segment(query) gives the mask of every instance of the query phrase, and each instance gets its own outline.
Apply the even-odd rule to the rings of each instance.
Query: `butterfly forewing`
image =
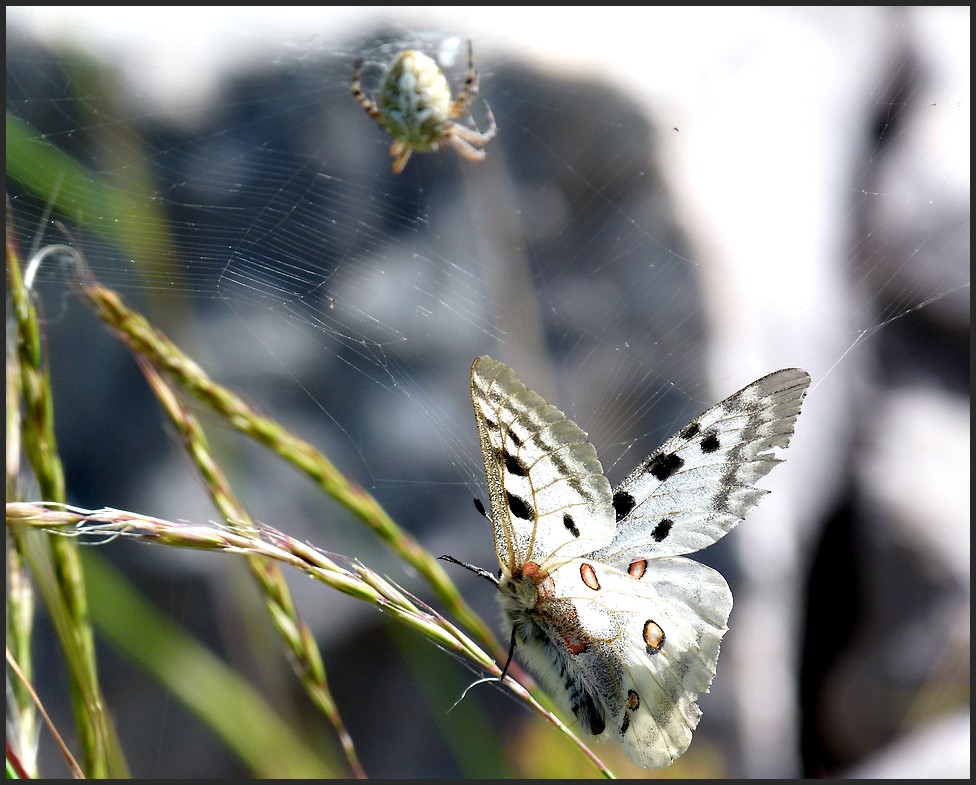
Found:
[[[471,390],[485,466],[497,554],[501,565],[512,573],[530,560],[566,559],[596,550],[612,540],[614,525],[610,487],[596,453],[583,432],[560,411],[524,385],[508,367],[485,355],[474,360],[471,372]]]
[[[618,520],[614,540],[595,557],[623,568],[639,555],[648,558],[695,552],[721,538],[749,513],[768,491],[753,486],[780,461],[773,449],[788,446],[810,376],[800,369],[783,369],[757,380],[715,406],[666,441],[657,451],[644,460],[614,491],[614,505]]]

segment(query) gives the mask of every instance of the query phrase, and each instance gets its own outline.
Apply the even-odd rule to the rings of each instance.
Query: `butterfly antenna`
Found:
[[[441,555],[439,559],[453,563],[463,567],[489,581],[497,587],[499,583],[499,579],[493,574],[487,570],[461,561],[449,555]]]

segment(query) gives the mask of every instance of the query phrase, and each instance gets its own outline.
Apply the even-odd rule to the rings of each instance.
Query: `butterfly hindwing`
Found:
[[[653,560],[647,569],[631,574],[586,558],[572,560],[551,572],[551,588],[540,596],[535,618],[550,638],[563,643],[531,663],[565,697],[587,735],[620,741],[633,759],[644,768],[669,765],[688,748],[701,713],[696,704],[697,695],[707,690],[714,676],[721,641],[732,605],[732,597],[724,578],[713,569],[689,559],[676,557]]]
[[[587,441],[586,434],[560,411],[524,385],[507,366],[483,355],[472,363],[471,390],[486,472],[497,556],[503,566],[513,571],[529,560],[551,556],[569,558],[590,552],[610,542],[614,529],[610,488],[594,447]]]

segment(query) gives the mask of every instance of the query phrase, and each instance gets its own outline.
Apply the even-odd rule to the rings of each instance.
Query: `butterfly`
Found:
[[[731,591],[721,573],[680,555],[698,551],[726,535],[769,491],[753,486],[779,462],[773,448],[787,448],[811,376],[791,367],[766,375],[717,404],[667,440],[613,490],[586,432],[523,383],[508,366],[485,355],[475,359],[471,368],[471,393],[485,466],[495,549],[501,567],[498,574],[442,556],[475,571],[497,585],[505,630],[511,637],[510,661],[514,652],[538,674],[589,737],[618,740],[639,767],[666,767],[687,750],[701,715],[695,699],[711,685],[732,605]]]

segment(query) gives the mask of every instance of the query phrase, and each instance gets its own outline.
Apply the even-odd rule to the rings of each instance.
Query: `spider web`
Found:
[[[910,509],[968,523],[968,370],[969,298],[969,9],[641,10],[446,10],[427,8],[112,10],[24,7],[7,9],[7,193],[20,252],[64,240],[60,220],[102,283],[117,290],[209,371],[319,447],[431,549],[492,566],[489,535],[469,506],[484,484],[468,391],[470,360],[484,352],[503,360],[589,432],[613,483],[658,444],[712,403],[777,367],[802,366],[815,379],[788,460],[765,484],[777,490],[738,535],[743,572],[776,581],[806,570],[823,527],[851,483],[906,474],[919,489]],[[34,285],[46,315],[61,442],[74,504],[138,509],[165,518],[206,520],[214,514],[161,425],[137,372],[65,286],[70,273],[50,263],[39,268]],[[483,130],[488,102],[500,128],[479,165],[449,150],[413,155],[402,175],[390,173],[389,138],[349,95],[354,61],[364,58],[363,89],[376,96],[384,70],[403,49],[419,49],[439,61],[456,95],[464,78],[468,36],[482,84],[471,118]],[[254,516],[391,572],[403,569],[299,479],[246,452],[235,467]],[[759,719],[743,707],[750,689],[790,692],[766,673],[765,687],[715,688],[713,712],[740,712],[743,737],[727,757],[730,772],[789,777],[800,771],[799,726],[777,720],[798,713],[789,700]],[[332,604],[301,584],[312,621],[361,629],[361,609]],[[403,776],[402,751],[424,746],[412,737],[373,754],[371,773]],[[743,668],[731,637],[718,670]],[[784,594],[796,611],[805,593],[795,576]],[[902,510],[885,484],[864,494]],[[189,555],[166,556],[185,571],[205,570]],[[779,635],[744,616],[745,635]],[[835,765],[854,763],[875,748],[866,742]],[[910,472],[902,456],[921,440],[929,452],[912,457]],[[944,441],[928,444],[935,423]],[[429,760],[411,771],[429,777]]]

